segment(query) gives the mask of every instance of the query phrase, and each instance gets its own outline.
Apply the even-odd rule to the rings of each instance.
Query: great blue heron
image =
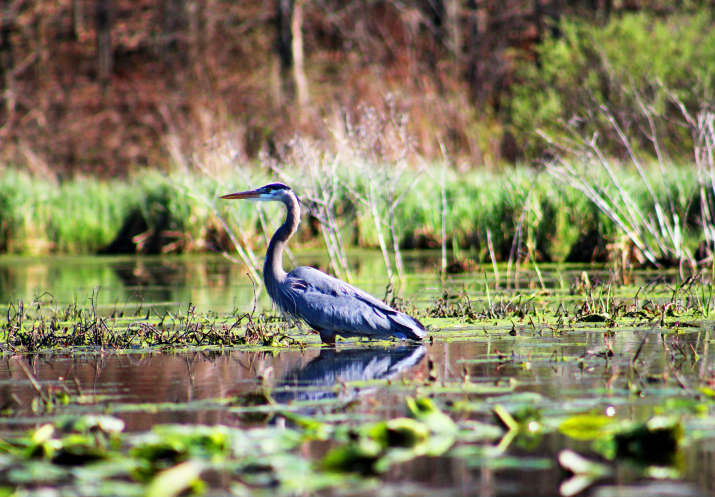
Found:
[[[283,251],[289,239],[297,230],[300,220],[300,203],[294,192],[286,184],[272,183],[254,190],[222,195],[222,199],[248,199],[258,201],[280,201],[287,207],[286,219],[273,236],[269,244],[264,264],[263,276],[268,293],[281,311],[291,316],[301,319],[318,332],[323,343],[334,344],[336,335],[347,337],[366,337],[378,339],[389,338],[420,340],[425,336],[425,328],[419,321],[387,305],[364,291],[311,267],[300,266],[287,273],[283,269],[282,261]]]

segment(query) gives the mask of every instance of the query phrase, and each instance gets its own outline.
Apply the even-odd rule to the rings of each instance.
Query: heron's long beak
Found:
[[[242,192],[232,193],[220,196],[221,199],[256,199],[260,197],[260,193],[255,190],[246,191]]]

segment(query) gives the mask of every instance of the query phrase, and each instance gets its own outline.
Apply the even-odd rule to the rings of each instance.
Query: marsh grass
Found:
[[[675,94],[660,86],[660,90],[667,94],[670,106],[681,110],[682,123],[657,112],[657,102],[651,102],[635,88],[627,90],[637,104],[631,115],[616,115],[607,105],[598,105],[594,117],[605,122],[613,135],[617,137],[622,150],[623,160],[618,161],[603,151],[599,134],[585,135],[583,130],[572,123],[564,125],[569,136],[554,136],[540,130],[539,135],[557,151],[557,157],[546,164],[546,169],[558,183],[580,192],[614,223],[617,229],[633,246],[633,256],[641,262],[656,266],[680,265],[682,277],[686,266],[693,271],[697,265],[696,252],[701,252],[699,259],[712,259],[713,210],[712,205],[715,164],[715,130],[713,114],[704,102],[700,105],[705,108],[694,116]],[[695,167],[683,168],[674,167],[662,143],[667,136],[667,130],[676,126],[690,130],[693,144],[692,158]],[[638,130],[643,141],[649,144],[650,150],[641,147],[628,129],[628,125]],[[631,178],[624,177],[619,171],[625,167],[635,172]],[[623,265],[630,256],[622,249]],[[642,120],[641,126],[633,125],[633,120]],[[637,182],[635,187],[628,185],[629,180]],[[648,161],[654,164],[646,167]]]
[[[689,260],[701,241],[713,245],[708,229],[713,210],[703,181],[705,165],[696,176],[688,168],[666,170],[661,155],[653,166],[634,159],[635,169],[613,168],[594,145],[578,164],[564,161],[546,168],[550,175],[525,166],[496,172],[474,169],[466,172],[453,169],[444,153],[444,163],[425,164],[415,153],[415,145],[403,116],[391,106],[382,112],[367,108],[330,129],[332,139],[316,143],[299,137],[253,164],[247,163],[231,133],[217,133],[203,146],[186,152],[169,138],[167,146],[174,164],[170,174],[147,171],[129,179],[100,181],[86,177],[60,182],[8,170],[0,179],[0,249],[10,253],[178,253],[216,251],[243,264],[258,292],[261,288],[261,253],[282,218],[282,208],[218,200],[220,194],[252,188],[278,179],[290,184],[301,199],[307,215],[292,247],[312,247],[322,243],[330,258],[331,273],[351,281],[349,247],[379,248],[388,276],[398,294],[404,279],[403,249],[442,249],[442,276],[449,268],[467,272],[475,266],[468,261],[491,262],[497,279],[509,286],[519,286],[519,274],[526,264],[539,275],[541,262],[605,262],[608,258],[625,270],[640,263],[669,264]],[[702,152],[696,157],[698,164],[712,164],[711,135],[703,124]],[[597,177],[575,170],[593,169],[594,158],[607,174]],[[505,275],[497,272],[499,262],[507,262]],[[574,188],[561,188],[564,181]]]
[[[610,252],[613,261],[630,248],[622,242],[619,225],[577,190],[562,189],[554,177],[524,167],[502,173],[475,171],[460,174],[448,168],[444,172],[444,188],[435,179],[442,175],[443,165],[429,166],[423,173],[405,169],[390,187],[394,195],[384,191],[370,200],[370,182],[342,163],[336,163],[337,178],[331,178],[331,188],[294,186],[299,195],[324,204],[308,211],[292,248],[325,246],[334,261],[334,273],[342,275],[347,264],[346,250],[351,247],[381,248],[388,267],[396,271],[397,249],[438,249],[444,245],[447,262],[469,259],[490,262],[532,262],[606,260]],[[167,175],[148,172],[127,181],[72,180],[59,184],[23,173],[8,171],[0,177],[0,246],[5,252],[29,254],[123,252],[155,253],[216,251],[234,254],[253,271],[255,282],[266,241],[283,218],[282,209],[242,202],[219,201],[218,194],[255,187],[277,179],[270,170],[247,167],[220,171],[211,176],[189,171]],[[654,193],[660,203],[674,206],[682,226],[682,245],[692,252],[704,239],[700,218],[700,188],[695,171],[677,168],[662,173],[656,168],[643,170],[656,186]],[[653,206],[653,198],[635,172],[620,168],[614,172],[624,191],[645,212]],[[310,182],[310,175],[292,171],[290,177]],[[373,191],[378,192],[380,183],[373,181]]]
[[[233,313],[223,316],[197,313],[195,307],[189,303],[183,312],[168,312],[158,315],[150,309],[145,311],[139,306],[131,316],[118,311],[107,315],[99,314],[93,300],[88,307],[79,307],[75,304],[59,307],[33,303],[29,310],[21,300],[8,306],[5,319],[0,322],[0,350],[7,352],[35,352],[62,349],[92,348],[109,349],[129,349],[251,345],[274,346],[299,343],[287,336],[286,323],[272,315],[253,311],[249,313]]]
[[[429,318],[458,319],[471,324],[489,321],[505,321],[509,323],[526,323],[533,329],[545,327],[558,332],[587,324],[616,329],[620,326],[653,326],[676,331],[684,328],[701,327],[703,322],[710,318],[715,303],[713,299],[713,284],[701,272],[673,285],[656,281],[640,287],[626,286],[616,283],[617,277],[603,283],[591,284],[587,279],[585,284],[572,285],[568,292],[538,292],[527,294],[500,291],[498,295],[492,295],[488,292],[478,299],[462,291],[448,290],[428,305],[421,313]]]
[[[715,300],[712,283],[702,272],[679,283],[669,284],[657,280],[640,287],[618,285],[616,278],[593,284],[587,279],[569,287],[545,292],[539,290],[526,293],[494,288],[478,297],[465,291],[446,290],[431,302],[418,306],[398,295],[389,287],[385,298],[391,304],[425,321],[431,327],[434,337],[439,337],[441,328],[457,320],[460,326],[482,323],[508,325],[515,332],[542,333],[546,330],[557,333],[585,325],[616,329],[622,326],[655,327],[676,332],[681,329],[701,327],[712,315]],[[190,303],[175,311],[157,312],[154,307],[139,304],[135,309],[98,307],[96,293],[84,304],[57,305],[40,297],[29,304],[22,301],[10,303],[0,321],[0,352],[37,352],[51,350],[93,348],[112,350],[153,348],[168,349],[191,347],[294,346],[301,347],[316,340],[272,312],[234,312],[222,314],[199,312]]]
[[[2,173],[0,193],[0,246],[5,252],[37,254],[52,252],[67,253],[93,253],[108,245],[119,230],[132,205],[137,199],[131,195],[131,189],[127,187],[116,189],[114,184],[87,178],[82,178],[59,184],[47,179],[36,178],[17,171],[7,170]]]

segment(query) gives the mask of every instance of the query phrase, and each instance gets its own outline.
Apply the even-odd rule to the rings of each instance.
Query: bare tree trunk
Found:
[[[271,102],[274,108],[278,108],[283,105],[285,93],[282,72],[282,66],[279,55],[271,54],[269,70],[270,70],[269,77],[270,94]]]
[[[552,0],[548,11],[548,15],[551,21],[551,35],[555,37],[559,37],[561,35],[560,31],[559,22],[561,18],[565,13],[565,6],[563,0]]]
[[[461,43],[459,25],[459,10],[460,0],[425,0],[423,8],[433,27],[435,33],[435,37],[439,44],[445,48],[453,69],[456,70],[461,53]],[[436,49],[431,54],[430,62],[433,70],[437,70],[439,63],[443,60],[444,54],[442,50]]]
[[[534,3],[533,8],[533,14],[537,32],[537,41],[539,42],[543,40],[544,36],[544,10],[542,4],[542,0],[533,0]]]
[[[281,93],[288,93],[296,99],[299,109],[303,108],[307,103],[309,98],[308,83],[304,68],[303,37],[302,33],[304,0],[277,0],[275,22],[277,34],[276,50],[278,55],[281,84]],[[276,95],[276,100],[283,101],[283,95]]]
[[[444,32],[446,40],[446,44],[454,61],[458,65],[461,58],[461,45],[462,47],[459,19],[459,13],[460,0],[445,0],[445,17]]]
[[[0,82],[2,85],[2,93],[0,97],[3,103],[4,115],[0,113],[1,118],[0,121],[7,123],[11,123],[14,115],[16,98],[14,91],[14,80],[13,76],[14,62],[13,53],[10,36],[14,21],[14,14],[12,11],[11,0],[2,0],[0,3],[0,13],[2,16],[0,19]],[[0,130],[6,127],[1,125]]]
[[[291,32],[292,38],[291,49],[293,61],[293,74],[298,106],[300,110],[304,109],[308,102],[308,83],[304,68],[303,37],[302,32],[304,0],[295,0],[293,8],[291,23]]]
[[[601,11],[602,17],[607,20],[611,14],[613,6],[613,0],[599,0],[597,6]]]
[[[450,0],[424,0],[420,5],[426,22],[430,24],[429,31],[434,32],[434,38],[436,42],[437,46],[435,47],[426,54],[430,65],[430,70],[434,71],[438,70],[438,66],[443,56],[443,52],[439,48],[443,46],[447,47],[449,43],[448,39],[448,35],[445,29],[446,8],[445,2]]]
[[[14,63],[10,36],[14,19],[14,15],[12,12],[11,0],[0,0],[0,75],[4,84],[7,78],[11,75]],[[6,84],[4,88],[8,88]]]
[[[293,0],[277,0],[275,21],[276,31],[276,49],[279,61],[279,70],[281,78],[281,89],[283,94],[288,88],[286,75],[290,70],[293,62],[292,47],[291,21],[293,6]]]
[[[72,13],[73,35],[75,40],[79,39],[80,35],[85,29],[84,21],[85,22],[84,16],[85,17],[83,1],[81,0],[73,0],[72,5]]]
[[[194,67],[199,60],[199,54],[204,53],[204,48],[202,30],[204,6],[204,2],[190,2],[187,7],[188,27],[189,35],[188,39],[189,57],[189,62],[191,67]]]
[[[113,58],[111,40],[112,8],[112,0],[98,0],[95,13],[95,21],[97,45],[97,78],[102,84],[106,84],[109,80],[113,70]]]
[[[469,24],[467,60],[467,77],[473,100],[479,100],[481,96],[482,75],[481,74],[481,55],[482,33],[480,27],[480,17],[478,0],[468,0],[467,4]]]
[[[183,44],[179,42],[184,39],[183,37],[188,23],[187,18],[187,9],[186,0],[164,0],[162,20],[162,26],[164,41],[161,45],[161,55],[165,63],[175,62],[179,64],[185,64],[187,51],[183,49]]]

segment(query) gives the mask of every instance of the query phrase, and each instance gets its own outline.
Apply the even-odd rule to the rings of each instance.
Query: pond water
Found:
[[[93,303],[106,310],[152,308],[158,311],[184,309],[190,302],[201,312],[229,312],[235,310],[251,310],[254,290],[245,267],[219,255],[198,256],[132,257],[85,257],[65,256],[36,258],[14,257],[0,257],[0,307],[22,300],[26,304],[38,302],[60,305],[76,304],[82,306]],[[495,273],[491,265],[476,266],[477,273],[452,274],[442,282],[440,278],[440,254],[433,252],[408,252],[404,257],[406,277],[402,294],[419,305],[426,305],[446,290],[466,293],[476,300],[486,299],[485,285],[503,290],[501,294],[509,296],[521,291],[527,292],[544,288],[555,294],[568,295],[570,286],[579,281],[585,269],[592,283],[607,282],[613,277],[607,268],[570,265],[538,267],[531,265],[509,268],[503,265]],[[384,297],[388,280],[382,256],[379,252],[363,251],[349,255],[354,284],[379,297]],[[641,271],[630,275],[630,285],[634,287],[671,283],[677,279],[677,270],[663,271]],[[323,252],[315,252],[292,257],[285,266],[308,265],[329,272],[329,261]],[[271,308],[270,302],[264,292],[258,301],[262,308]]]
[[[1,356],[0,361],[0,408],[10,413],[0,418],[0,431],[6,436],[68,413],[105,413],[124,419],[127,432],[140,433],[159,423],[216,424],[248,429],[284,422],[276,412],[288,412],[335,424],[355,424],[405,416],[405,398],[430,397],[458,423],[495,423],[495,406],[504,406],[511,412],[535,411],[534,420],[546,426],[556,420],[585,413],[643,422],[660,413],[680,415],[688,437],[666,479],[654,479],[614,462],[610,474],[585,487],[582,495],[713,495],[715,491],[715,414],[713,402],[696,395],[698,387],[713,378],[712,323],[704,319],[675,333],[652,322],[617,326],[614,331],[584,321],[559,329],[537,317],[521,319],[435,320],[425,345],[375,344],[356,340],[341,342],[335,350],[320,348],[315,336],[296,330],[296,336],[304,338],[300,347],[171,350],[83,351]],[[103,313],[140,308],[163,312],[179,309],[192,302],[199,312],[223,313],[252,307],[253,290],[241,267],[219,257],[184,258],[110,258],[8,259],[0,261],[0,292],[6,305],[20,300],[58,306],[93,301]],[[537,431],[503,442],[504,453],[488,458],[474,441],[459,439],[451,450],[438,457],[421,457],[391,466],[365,495],[556,495],[568,475],[557,463],[559,453],[567,447],[598,460],[591,443],[568,437],[558,430]],[[597,268],[563,267],[522,268],[517,280],[500,266],[499,286],[491,265],[476,273],[457,275],[440,282],[438,254],[412,254],[405,258],[409,275],[403,296],[424,310],[446,291],[467,294],[478,304],[521,295],[545,294],[553,306],[577,301],[571,290],[587,269],[590,281],[609,281],[609,271]],[[384,268],[379,254],[353,255],[355,283],[376,295],[385,294]],[[669,294],[676,273],[643,272],[631,275],[634,286],[646,288],[655,302]],[[37,387],[70,392],[74,400],[49,411],[36,408]],[[330,443],[310,443],[300,450],[315,460],[331,449]],[[325,260],[309,254],[297,258],[299,263],[325,267]],[[355,496],[347,487],[330,492]],[[264,394],[272,398],[269,409],[261,398]],[[259,307],[271,305],[262,296]]]

